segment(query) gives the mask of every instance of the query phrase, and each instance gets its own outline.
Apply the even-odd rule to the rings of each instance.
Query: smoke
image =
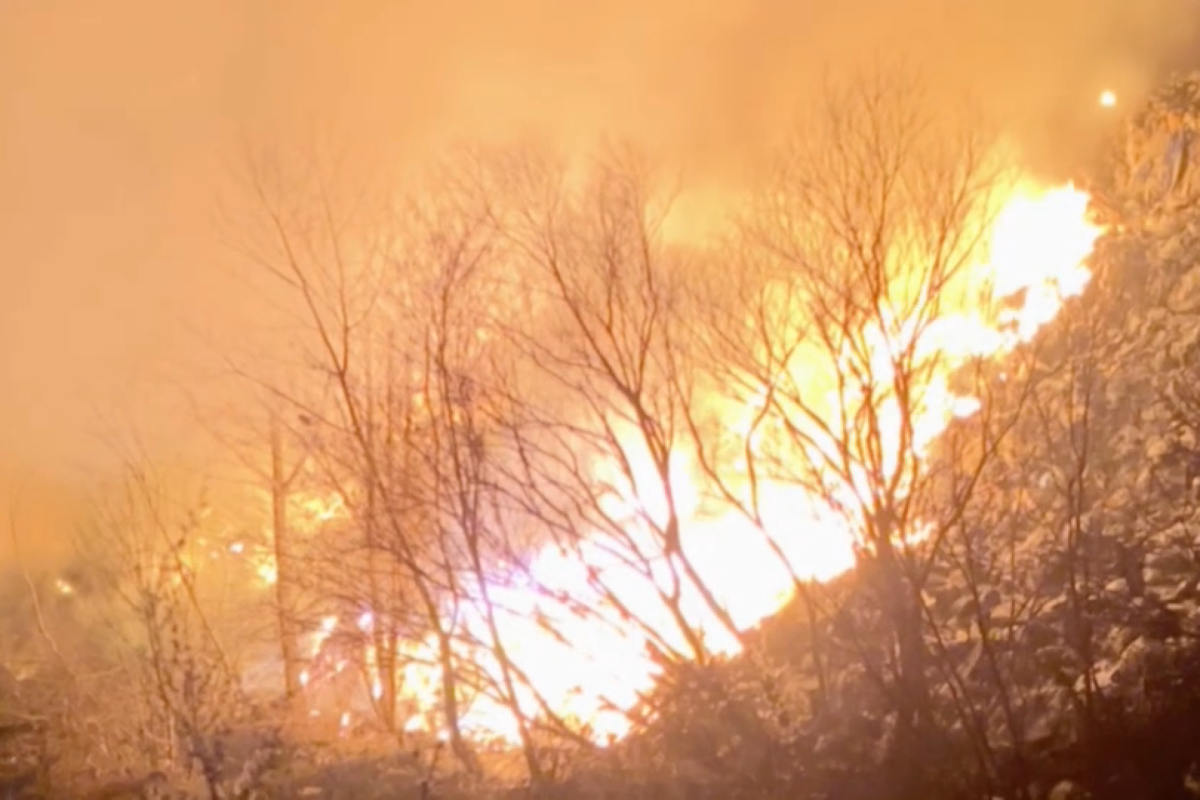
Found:
[[[417,9],[415,4],[358,1],[313,13],[314,4],[292,3],[289,12],[257,17],[258,44],[242,51],[246,108],[256,107],[265,121],[334,111],[350,127],[409,147],[431,145],[450,135],[504,138],[533,128],[568,143],[586,142],[602,132],[630,136],[706,165],[737,161],[763,145],[788,119],[821,70],[879,54],[907,56],[951,99],[968,91],[987,113],[1009,124],[1031,159],[1050,169],[1063,168],[1096,122],[1098,94],[1108,88],[1130,102],[1160,78],[1164,67],[1185,62],[1200,33],[1200,8],[1194,0],[849,0],[679,0],[578,4],[539,0],[496,3],[485,0],[454,0]],[[259,48],[263,39],[278,42],[265,52]]]
[[[1127,105],[1170,65],[1184,65],[1197,40],[1196,0],[747,0],[610,0],[604,3],[566,3],[555,0],[444,0],[438,4],[379,0],[213,0],[169,4],[144,0],[0,0],[0,303],[0,447],[14,462],[50,465],[95,454],[91,428],[97,418],[132,418],[158,442],[179,443],[178,403],[158,403],[164,375],[199,392],[213,359],[193,333],[195,326],[228,334],[255,317],[257,300],[232,288],[212,228],[212,207],[242,138],[284,145],[322,127],[366,163],[414,165],[453,139],[501,139],[535,131],[569,147],[584,146],[604,133],[634,137],[718,180],[737,175],[784,126],[822,68],[884,52],[908,54],[948,98],[968,89],[991,116],[1007,121],[1031,165],[1049,174],[1063,174],[1094,137],[1097,95],[1111,87]]]

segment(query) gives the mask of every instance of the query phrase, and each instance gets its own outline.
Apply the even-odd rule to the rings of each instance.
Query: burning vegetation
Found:
[[[126,475],[100,493],[75,572],[4,583],[14,622],[0,633],[0,785],[56,798],[109,779],[110,793],[173,782],[205,797],[473,797],[527,790],[541,797],[838,798],[1184,798],[1200,762],[1200,700],[1187,678],[1197,667],[1197,446],[1194,179],[1188,163],[1200,108],[1192,79],[1173,81],[1133,115],[1099,171],[1073,184],[1045,185],[1025,175],[1009,140],[932,113],[918,80],[898,71],[837,81],[777,153],[765,182],[730,203],[719,238],[688,231],[660,172],[634,148],[611,146],[582,163],[531,146],[467,151],[446,162],[421,192],[352,205],[324,171],[252,158],[236,250],[303,321],[287,369],[237,367],[260,401],[251,413],[223,414],[215,433],[239,457],[238,490],[163,472],[131,455]]]

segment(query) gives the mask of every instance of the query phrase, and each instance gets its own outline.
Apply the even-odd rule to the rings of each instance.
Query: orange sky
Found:
[[[500,137],[535,129],[567,143],[587,141],[603,131],[631,134],[718,177],[735,174],[777,131],[819,64],[880,44],[912,48],[934,73],[972,87],[996,113],[1015,121],[1028,150],[1052,165],[1104,86],[1133,90],[1144,84],[1160,59],[1186,50],[1196,0],[846,0],[617,0],[589,4],[547,0],[414,2],[286,0],[0,0],[0,386],[0,450],[9,466],[33,463],[51,470],[94,457],[104,449],[90,434],[98,416],[122,425],[135,418],[155,442],[173,445],[184,426],[158,401],[165,376],[197,388],[211,365],[194,329],[225,339],[243,331],[255,300],[232,288],[212,226],[214,204],[239,131],[266,143],[289,141],[318,123],[369,161],[413,163],[456,135]]]

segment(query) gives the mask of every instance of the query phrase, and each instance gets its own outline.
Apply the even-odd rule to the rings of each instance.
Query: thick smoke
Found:
[[[992,115],[1009,121],[1030,163],[1049,174],[1063,174],[1095,135],[1098,92],[1110,86],[1128,103],[1196,45],[1196,0],[615,0],[600,4],[552,0],[407,0],[213,0],[183,4],[143,0],[6,0],[0,25],[0,269],[5,269],[0,334],[0,446],[15,459],[53,463],[79,455],[95,413],[155,394],[144,387],[166,372],[196,387],[201,350],[180,320],[212,328],[236,326],[253,313],[253,298],[229,289],[211,227],[212,202],[241,136],[278,143],[317,126],[331,131],[365,160],[415,163],[454,137],[499,139],[533,131],[574,147],[605,133],[632,136],[716,176],[735,175],[783,126],[821,67],[889,51],[911,55],[949,98],[969,89]],[[133,414],[143,427],[173,436],[150,407]]]
[[[987,112],[1012,126],[1036,166],[1062,170],[1096,126],[1098,93],[1110,87],[1128,104],[1149,88],[1168,66],[1187,60],[1200,35],[1200,6],[1193,0],[967,0],[675,0],[582,4],[537,0],[497,3],[486,0],[451,0],[417,12],[412,4],[359,1],[333,5],[320,17],[296,3],[287,14],[262,13],[242,50],[243,102],[267,118],[339,108],[354,126],[399,141],[428,143],[449,134],[502,137],[529,128],[549,130],[563,141],[587,140],[601,132],[631,135],[703,162],[739,161],[782,126],[821,69],[877,55],[910,57],[953,99],[968,91]],[[266,51],[254,49],[264,38],[278,43]]]

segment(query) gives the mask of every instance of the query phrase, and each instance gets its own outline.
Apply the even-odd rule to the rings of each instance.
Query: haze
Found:
[[[178,451],[189,423],[174,386],[202,393],[217,364],[208,344],[253,333],[257,300],[236,289],[212,222],[243,140],[268,148],[296,143],[317,131],[386,170],[420,163],[448,142],[535,132],[574,148],[605,134],[628,135],[690,167],[698,181],[735,182],[764,144],[777,134],[821,65],[883,49],[906,51],[951,89],[969,88],[991,113],[1011,123],[1033,169],[1067,172],[1102,88],[1132,98],[1169,65],[1184,66],[1199,27],[1196,0],[918,0],[853,0],[837,4],[815,0],[620,0],[590,4],[542,0],[417,2],[234,0],[165,3],[146,0],[0,0],[0,383],[0,450],[9,469],[55,473],[102,460],[104,447],[94,436],[99,420],[134,426],[161,451]]]

